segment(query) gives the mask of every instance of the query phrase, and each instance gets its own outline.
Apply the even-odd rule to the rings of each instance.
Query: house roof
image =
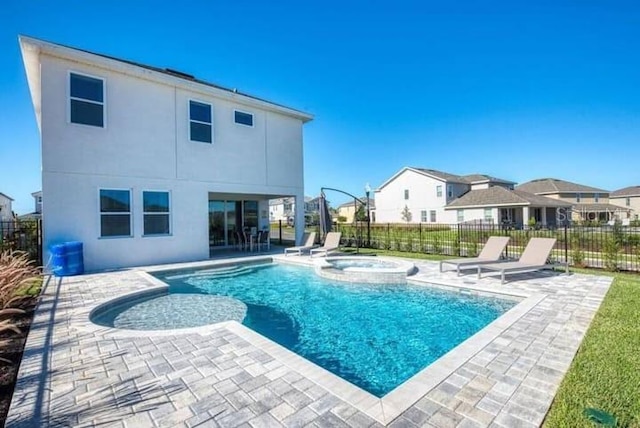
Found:
[[[5,198],[11,200],[9,201],[14,201],[14,199],[5,194],[0,192],[0,196],[5,197]]]
[[[458,175],[436,170],[432,169],[421,168],[413,167],[409,168],[442,180],[444,181],[458,183],[469,183],[464,177]]]
[[[314,115],[241,92],[234,88],[229,88],[197,78],[187,73],[168,68],[161,68],[76,48],[21,35],[19,39],[30,89],[39,124],[40,126],[40,79],[39,54],[44,53],[49,55],[108,69],[127,73],[149,80],[154,80],[186,87],[192,90],[199,90],[211,95],[233,100],[235,102],[264,109],[276,111],[280,113],[295,117],[305,122],[312,120]]]
[[[349,207],[353,207],[354,205],[354,201],[352,200],[339,205],[337,208]],[[371,208],[375,208],[375,200],[374,198],[370,196],[369,199],[369,207]],[[366,196],[365,196],[358,198],[362,201],[366,201]]]
[[[640,186],[631,186],[624,188],[614,191],[610,193],[610,198],[631,197],[640,197]]]
[[[32,196],[35,197],[42,196],[42,191],[40,191],[42,190],[31,193]]]
[[[563,207],[571,207],[571,203],[566,202],[517,190],[512,190],[499,186],[495,186],[487,189],[481,189],[469,191],[446,206],[445,209],[476,207],[515,206]]]
[[[542,179],[537,179],[518,185],[515,189],[536,194],[549,194],[582,192],[589,193],[610,193],[606,190],[554,178],[553,178],[540,178]]]
[[[491,183],[496,183],[494,182],[500,183],[515,184],[515,182],[491,176],[484,174],[470,174],[462,177],[466,181],[471,184],[490,182]]]

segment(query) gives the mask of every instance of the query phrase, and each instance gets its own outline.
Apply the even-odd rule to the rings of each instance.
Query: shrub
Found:
[[[571,239],[570,244],[571,242],[571,252],[572,262],[574,266],[581,267],[585,267],[585,256],[584,252],[582,248],[582,241],[581,237],[576,233]]]
[[[604,242],[603,248],[603,252],[604,266],[605,270],[614,272],[619,270],[619,264],[618,255],[619,257],[620,246],[616,239],[612,237],[608,237]]]
[[[472,257],[477,257],[478,253],[478,239],[475,237],[474,237],[471,242],[470,246],[469,247],[467,256]]]
[[[5,251],[0,254],[0,309],[4,309],[10,306],[16,300],[23,296],[16,296],[16,291],[25,283],[34,279],[39,275],[40,271],[33,261],[29,259],[27,252],[15,251]]]
[[[432,244],[432,250],[434,254],[441,254],[442,252],[442,245],[440,239],[440,237],[436,235],[436,236],[433,237]]]

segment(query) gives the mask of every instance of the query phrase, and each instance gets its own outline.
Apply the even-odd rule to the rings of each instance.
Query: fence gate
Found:
[[[41,220],[14,220],[0,222],[0,251],[11,250],[17,250],[27,252],[32,260],[34,260],[40,267],[42,264],[42,225]]]

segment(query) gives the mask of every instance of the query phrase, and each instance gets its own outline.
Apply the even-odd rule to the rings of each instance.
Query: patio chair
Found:
[[[341,232],[329,232],[326,236],[324,244],[322,247],[311,249],[310,256],[313,257],[314,253],[323,253],[325,257],[331,252],[338,250],[340,242],[341,236]]]
[[[549,268],[553,268],[554,265],[546,263],[556,242],[556,238],[531,238],[520,257],[518,261],[506,262],[491,264],[477,265],[478,279],[480,279],[482,269],[501,272],[501,283],[504,284],[506,274],[534,271]]]
[[[270,248],[270,244],[269,233],[271,233],[267,230],[260,230],[262,231],[258,231],[258,236],[257,241],[258,251],[260,251],[264,246],[268,251]]]
[[[293,247],[285,248],[284,252],[285,256],[290,252],[297,253],[298,255],[302,255],[302,252],[315,248],[314,244],[316,236],[316,231],[311,233],[305,233],[303,236],[302,245]]]
[[[480,253],[477,257],[469,258],[463,258],[444,260],[440,261],[440,272],[443,272],[443,264],[455,265],[457,274],[460,275],[460,270],[466,268],[474,268],[482,264],[486,264],[500,262],[500,259],[510,239],[509,237],[497,236],[491,236],[484,245]]]

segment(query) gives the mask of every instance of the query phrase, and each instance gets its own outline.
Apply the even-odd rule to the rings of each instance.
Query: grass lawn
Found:
[[[569,370],[562,383],[545,421],[544,427],[596,426],[589,423],[583,415],[583,409],[590,407],[600,409],[614,415],[620,427],[640,427],[640,275],[622,274],[615,274],[613,283],[607,295],[589,329]],[[607,275],[603,272],[597,271],[598,274]]]
[[[619,273],[613,274],[598,270],[571,269],[575,272],[602,275],[611,275],[615,278],[610,289],[592,323],[567,374],[562,383],[544,423],[544,427],[590,427],[596,425],[588,421],[583,412],[585,408],[594,408],[603,410],[615,416],[619,427],[640,427],[640,275]],[[373,254],[433,260],[447,259],[451,257],[414,253],[366,249],[359,249],[360,254]],[[346,249],[346,252],[355,253],[355,249]]]

